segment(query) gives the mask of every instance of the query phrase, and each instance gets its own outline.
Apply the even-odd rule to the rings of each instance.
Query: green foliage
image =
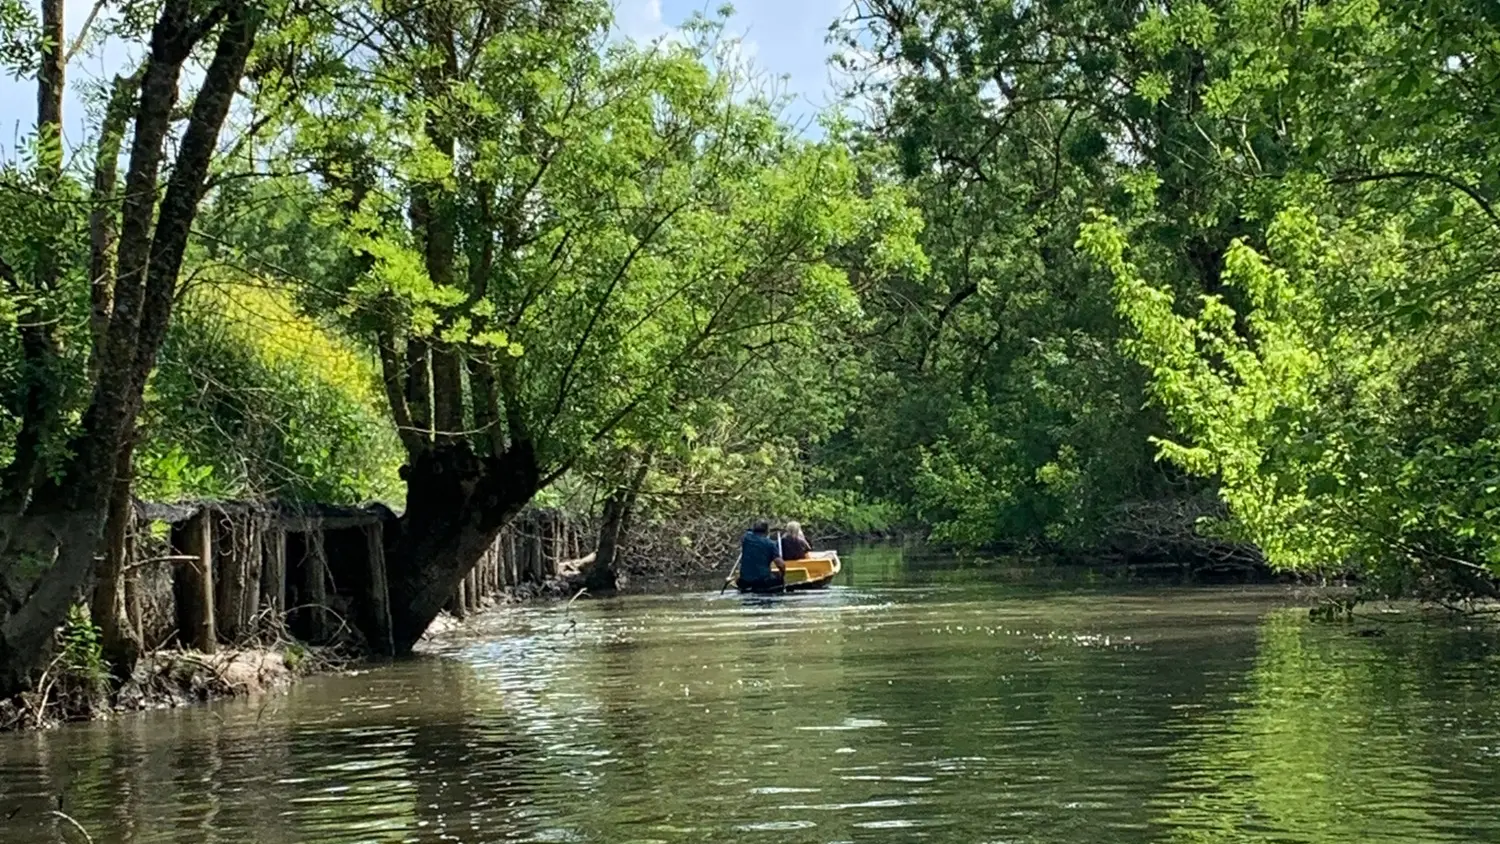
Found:
[[[1216,24],[1199,46],[1210,56],[1204,123],[1216,149],[1201,178],[1221,180],[1247,231],[1223,251],[1221,288],[1196,297],[1185,315],[1164,231],[1181,226],[1165,203],[1131,209],[1122,222],[1104,215],[1083,227],[1079,244],[1110,272],[1119,312],[1133,329],[1126,351],[1151,371],[1151,399],[1168,412],[1176,431],[1157,440],[1160,455],[1196,475],[1215,479],[1234,519],[1226,529],[1257,544],[1274,564],[1300,570],[1357,570],[1386,592],[1453,598],[1493,594],[1492,578],[1500,572],[1500,423],[1496,373],[1496,254],[1500,225],[1490,205],[1499,153],[1491,110],[1473,99],[1470,86],[1500,70],[1494,17],[1461,3],[1439,12],[1423,3],[1324,3],[1287,28],[1278,4],[1243,4],[1209,16]]]
[[[36,48],[40,33],[40,27],[35,11],[29,3],[24,3],[19,0],[0,0],[0,67],[17,76],[34,74],[38,52]]]
[[[55,664],[58,672],[57,680],[65,696],[84,705],[91,705],[109,691],[109,672],[103,657],[102,633],[89,617],[86,606],[74,604],[71,608],[66,622],[59,632],[60,646]]]
[[[222,293],[200,287],[173,326],[146,401],[137,453],[138,495],[148,498],[280,496],[330,502],[355,502],[372,499],[399,500],[399,448],[384,416],[370,363],[322,327],[294,314],[282,293],[245,285]],[[9,464],[19,426],[26,377],[33,377],[20,350],[22,322],[54,321],[59,354],[43,377],[61,383],[65,421],[44,443],[44,465],[55,471],[65,460],[67,439],[76,432],[77,414],[87,399],[88,289],[78,245],[87,243],[83,219],[54,220],[52,205],[68,206],[80,191],[67,180],[43,199],[20,168],[0,172],[0,252],[20,280],[31,277],[41,231],[62,232],[56,244],[69,259],[55,290],[0,284],[0,465]]]
[[[0,466],[10,464],[14,440],[20,429],[26,386],[30,378],[54,385],[66,405],[74,406],[83,400],[87,387],[84,370],[89,349],[87,330],[88,297],[85,207],[83,189],[71,179],[44,183],[38,178],[37,161],[42,154],[35,144],[23,145],[19,159],[0,167],[0,285]],[[47,326],[59,352],[48,364],[28,357],[23,350],[23,330]],[[59,466],[75,420],[63,414],[62,424],[54,428],[42,443],[42,466]],[[49,287],[38,282],[44,255],[52,261],[59,281]]]
[[[293,313],[285,294],[273,288],[231,285],[221,289],[201,289],[181,307],[149,389],[143,424],[147,433],[137,453],[137,494],[152,499],[263,497],[294,501],[353,504],[371,500],[400,501],[400,446],[386,418],[370,362],[317,324]]]
[[[603,8],[588,3],[562,4],[546,24],[526,19],[495,30],[488,0],[468,0],[444,24],[466,32],[463,79],[453,78],[428,32],[341,56],[325,95],[303,105],[294,126],[297,153],[326,176],[305,192],[322,234],[345,249],[344,271],[306,286],[307,307],[339,314],[350,330],[408,364],[386,366],[398,413],[410,412],[409,451],[454,438],[494,453],[521,439],[535,445],[543,475],[574,470],[600,479],[628,462],[620,456],[653,452],[691,476],[721,454],[694,451],[692,432],[745,424],[732,436],[752,446],[729,455],[755,462],[762,447],[792,448],[823,438],[841,419],[840,389],[828,377],[848,359],[847,333],[864,318],[840,254],[857,247],[866,277],[923,270],[914,237],[922,225],[897,186],[864,180],[863,162],[843,144],[802,139],[778,119],[777,103],[752,89],[719,20],[694,19],[677,40],[658,44],[604,43]],[[356,35],[333,23],[329,50]],[[441,369],[451,365],[465,374],[445,381]]]
[[[841,34],[848,51],[840,60],[855,72],[854,97],[874,104],[879,117],[855,143],[884,151],[886,178],[899,177],[928,221],[919,238],[933,269],[925,276],[895,276],[864,288],[864,309],[874,318],[853,422],[825,456],[843,485],[904,505],[907,521],[932,527],[936,538],[961,543],[1086,548],[1112,536],[1128,503],[1197,494],[1196,486],[1153,464],[1145,437],[1165,432],[1166,422],[1155,409],[1141,409],[1145,376],[1119,349],[1120,328],[1107,284],[1072,247],[1089,206],[1131,203],[1131,174],[1119,155],[1153,155],[1133,97],[1100,97],[1114,89],[1135,48],[1130,45],[1131,13],[1090,2],[956,4],[942,0],[904,2],[860,4]]]
[[[283,659],[288,670],[295,673],[301,668],[306,666],[311,655],[308,649],[300,643],[294,641],[287,645],[282,654]]]
[[[658,525],[698,512],[786,514],[862,530],[914,523],[955,544],[1083,549],[1135,532],[1143,504],[1193,521],[1216,494],[1229,519],[1188,524],[1199,536],[1253,544],[1275,565],[1300,571],[1360,571],[1384,590],[1456,598],[1500,592],[1500,227],[1500,124],[1491,90],[1500,73],[1500,19],[1481,0],[1231,0],[1155,5],[918,0],[861,3],[839,32],[866,124],[830,112],[816,141],[787,126],[717,18],[696,17],[660,44],[609,41],[607,7],[585,0],[522,8],[492,0],[459,0],[434,11],[397,4],[351,16],[325,5],[268,34],[258,80],[296,79],[296,96],[267,100],[266,134],[242,139],[264,177],[219,182],[188,261],[193,275],[149,391],[139,452],[141,491],[150,497],[272,495],[326,502],[398,497],[395,467],[441,442],[496,456],[532,444],[550,504],[615,494],[648,459],[641,514]],[[83,182],[47,178],[63,151],[47,137],[0,174],[0,252],[12,277],[0,290],[0,461],[9,461],[27,383],[56,384],[67,411],[41,447],[46,467],[58,467],[86,392],[88,293]],[[35,52],[35,23],[24,5],[0,0],[0,60],[15,68]],[[45,374],[21,366],[24,327],[54,324],[58,353]]]
[[[877,107],[867,144],[888,145],[929,221],[922,238],[934,270],[925,280],[897,278],[866,293],[866,307],[884,327],[871,354],[864,407],[832,462],[897,501],[942,538],[975,544],[1024,539],[1084,545],[1108,535],[1116,507],[1138,501],[1195,499],[1207,486],[1229,506],[1228,523],[1201,522],[1199,533],[1253,543],[1276,565],[1301,570],[1359,570],[1385,590],[1452,597],[1492,593],[1491,576],[1500,570],[1495,349],[1500,123],[1484,94],[1500,67],[1493,4],[1258,0],[1150,6],[899,0],[860,5],[842,33],[858,96]]]

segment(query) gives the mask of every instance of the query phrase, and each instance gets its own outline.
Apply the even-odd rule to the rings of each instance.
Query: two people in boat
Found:
[[[799,523],[787,522],[779,544],[769,536],[769,523],[763,520],[757,520],[742,538],[739,581],[742,587],[755,590],[772,589],[784,585],[785,571],[785,562],[799,560],[807,557],[811,550]]]

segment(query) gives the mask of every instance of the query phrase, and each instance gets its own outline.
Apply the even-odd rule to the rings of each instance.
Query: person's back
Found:
[[[792,521],[786,524],[786,533],[782,540],[781,547],[781,558],[786,561],[792,561],[804,559],[810,554],[811,548],[798,522]]]
[[[751,530],[746,532],[742,540],[739,580],[743,583],[765,583],[773,580],[773,564],[778,558],[777,544],[767,536],[768,528],[764,523],[757,523]]]

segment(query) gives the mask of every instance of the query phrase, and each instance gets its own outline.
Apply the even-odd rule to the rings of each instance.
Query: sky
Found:
[[[848,0],[737,0],[729,31],[742,39],[741,52],[772,77],[786,77],[781,86],[796,99],[785,117],[801,124],[834,100],[827,60],[831,50],[826,41],[829,24],[846,11]],[[669,33],[695,12],[711,14],[720,6],[719,0],[616,0],[617,28],[621,34],[643,41]],[[124,65],[132,53],[121,45],[105,45],[101,55],[80,56],[69,67],[69,88],[65,108],[65,139],[70,148],[84,142],[84,106],[79,94],[87,80],[107,80]],[[14,160],[21,141],[30,133],[35,120],[35,84],[31,78],[20,79],[0,75],[0,160]],[[65,0],[65,21],[70,42],[93,5],[93,0]]]

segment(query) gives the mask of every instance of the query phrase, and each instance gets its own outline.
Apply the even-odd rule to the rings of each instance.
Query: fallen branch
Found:
[[[93,840],[91,836],[83,826],[75,819],[69,815],[59,810],[51,810],[49,814],[64,821],[72,826],[84,839],[89,844],[93,844]]]

